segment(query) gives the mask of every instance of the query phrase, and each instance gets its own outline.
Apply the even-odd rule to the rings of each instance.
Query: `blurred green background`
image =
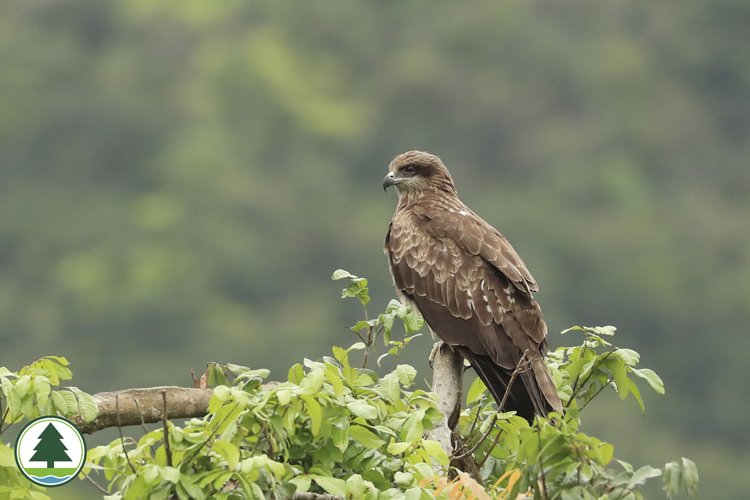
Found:
[[[750,291],[750,4],[746,0],[622,1],[394,1],[6,0],[0,3],[0,365],[15,369],[49,353],[71,360],[75,385],[90,393],[131,387],[190,383],[190,368],[201,374],[208,360],[271,368],[276,379],[304,357],[317,358],[356,339],[346,327],[359,317],[358,303],[338,300],[342,285],[329,279],[339,266],[371,280],[371,314],[382,310],[394,294],[381,245],[396,201],[380,187],[390,159],[405,150],[422,149],[440,155],[451,170],[463,200],[510,239],[536,277],[553,347],[579,342],[556,333],[574,324],[618,326],[617,344],[640,351],[643,364],[663,376],[668,391],[661,397],[645,392],[647,414],[626,400],[617,419],[594,406],[586,420],[590,432],[615,444],[616,455],[633,463],[659,465],[685,455],[699,465],[701,498],[746,499],[750,490],[750,382],[748,378]],[[86,483],[50,491],[54,498],[98,498],[98,493]],[[425,360],[431,342],[426,335],[414,343],[408,358],[429,378]]]

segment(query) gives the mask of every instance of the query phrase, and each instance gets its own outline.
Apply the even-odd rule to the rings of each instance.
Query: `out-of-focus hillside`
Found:
[[[89,392],[145,385],[188,383],[190,368],[200,371],[209,360],[269,367],[277,377],[304,356],[316,358],[354,340],[347,327],[359,311],[338,298],[340,285],[328,279],[339,266],[371,280],[374,313],[394,295],[381,245],[396,199],[380,189],[389,160],[402,151],[421,148],[440,155],[451,170],[463,200],[511,240],[543,288],[538,297],[550,326],[552,347],[574,343],[555,333],[574,324],[614,324],[620,329],[618,345],[633,347],[666,380],[667,396],[647,398],[647,415],[623,414],[619,421],[594,424],[634,462],[654,463],[686,454],[699,464],[702,491],[715,498],[741,499],[748,490],[750,383],[745,375],[750,315],[750,4],[737,0],[629,3],[617,2],[314,2],[5,0],[0,9],[0,364],[15,368],[46,354],[64,355],[73,363],[74,383]],[[629,443],[629,430],[637,426],[655,437],[649,443]],[[422,338],[409,356],[423,366],[429,342]]]

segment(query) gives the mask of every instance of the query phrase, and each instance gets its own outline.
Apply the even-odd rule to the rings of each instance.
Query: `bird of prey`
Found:
[[[466,206],[459,198],[448,170],[437,156],[422,151],[411,151],[395,157],[382,184],[385,189],[395,185],[399,195],[398,205],[389,227],[385,244],[393,280],[399,292],[419,310],[432,331],[467,360],[484,382],[499,405],[515,369],[523,359],[525,368],[519,371],[506,400],[504,411],[512,411],[532,422],[535,414],[545,416],[552,410],[562,412],[562,406],[549,371],[544,362],[547,329],[539,306],[531,294],[539,289],[525,265],[506,238]]]

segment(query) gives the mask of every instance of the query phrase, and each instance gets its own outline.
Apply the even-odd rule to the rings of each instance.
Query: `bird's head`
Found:
[[[384,191],[391,186],[395,186],[400,195],[408,193],[418,194],[428,190],[440,190],[455,193],[452,179],[446,167],[437,156],[421,151],[410,151],[397,156],[390,164],[388,173],[384,179],[383,184]]]

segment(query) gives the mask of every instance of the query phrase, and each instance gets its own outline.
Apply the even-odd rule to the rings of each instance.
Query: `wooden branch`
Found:
[[[440,346],[433,350],[433,376],[432,391],[439,395],[438,409],[444,414],[443,419],[437,423],[435,428],[428,433],[428,439],[437,441],[449,457],[453,454],[454,448],[452,436],[458,421],[460,413],[463,371],[463,358],[448,345],[440,342]],[[439,467],[434,469],[438,473],[445,474],[446,471]]]
[[[152,423],[161,422],[164,417],[164,394],[169,402],[166,418],[171,419],[202,417],[206,415],[209,401],[213,391],[209,389],[187,388],[171,386],[164,387],[138,388],[112,392],[104,392],[93,395],[100,413],[94,421],[87,423],[79,416],[71,419],[83,434],[90,434],[106,428],[118,426],[118,419],[122,426],[139,425],[143,423]]]
[[[324,494],[305,492],[295,492],[292,497],[292,500],[344,500],[343,497],[328,494]]]

